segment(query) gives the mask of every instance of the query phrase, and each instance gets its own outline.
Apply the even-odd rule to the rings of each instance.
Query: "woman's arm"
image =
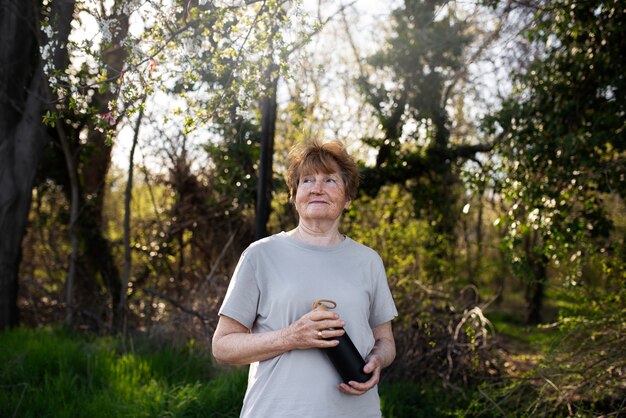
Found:
[[[338,314],[331,312],[317,311],[307,313],[288,327],[274,331],[261,333],[251,333],[249,329],[239,322],[227,316],[220,316],[217,327],[212,340],[212,347],[213,355],[219,363],[235,365],[242,365],[269,359],[288,351],[296,349],[317,348],[326,348],[336,346],[339,341],[326,339],[340,336],[344,333],[343,329],[331,330],[327,328],[340,328],[344,327],[344,322],[338,319]],[[317,333],[321,331],[322,337]]]
[[[360,395],[366,392],[379,383],[382,369],[390,365],[395,358],[396,352],[391,322],[389,321],[373,328],[372,330],[375,340],[374,346],[365,360],[366,364],[363,369],[365,373],[372,373],[372,377],[367,382],[361,383],[352,381],[348,384],[342,383],[338,386],[339,390],[347,394],[356,395]]]

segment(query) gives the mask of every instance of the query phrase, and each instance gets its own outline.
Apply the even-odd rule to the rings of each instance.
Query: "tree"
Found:
[[[67,43],[73,9],[73,1],[55,2],[50,6],[49,27],[55,42],[51,48],[44,51],[50,55],[42,59],[39,54],[40,40],[44,37],[40,31],[41,3],[34,1],[9,0],[0,4],[0,42],[3,46],[0,53],[0,168],[0,234],[3,238],[0,247],[0,329],[17,325],[20,319],[17,307],[18,285],[18,274],[21,257],[21,246],[31,201],[31,192],[39,160],[48,138],[41,122],[45,109],[49,106],[47,81],[43,71],[44,60],[49,59],[50,68],[65,68],[68,53],[61,47]]]
[[[430,277],[439,280],[446,274],[445,270],[453,258],[453,248],[459,211],[458,202],[460,190],[459,167],[469,159],[474,159],[478,153],[489,151],[492,145],[473,142],[467,137],[460,143],[453,143],[451,139],[452,120],[448,109],[453,100],[454,89],[467,71],[464,55],[471,40],[467,24],[456,16],[453,7],[448,4],[446,12],[440,2],[409,0],[392,12],[393,32],[382,49],[366,60],[373,70],[369,76],[364,70],[359,81],[366,99],[373,109],[381,130],[380,136],[364,138],[364,142],[376,149],[375,165],[363,171],[365,193],[374,196],[382,185],[395,183],[405,185],[413,194],[417,216],[427,219],[435,231],[429,245],[439,253],[429,271]]]
[[[110,297],[110,306],[118,307],[121,296],[121,283],[119,271],[114,261],[109,243],[105,235],[102,223],[102,212],[106,180],[111,158],[110,134],[120,118],[115,112],[128,52],[123,43],[127,37],[129,25],[128,20],[133,7],[123,2],[114,2],[110,9],[100,3],[101,23],[105,29],[101,43],[95,51],[76,42],[66,42],[60,46],[69,52],[70,58],[65,67],[47,73],[54,100],[47,121],[56,146],[49,149],[49,158],[45,159],[48,176],[62,185],[75,214],[70,230],[72,240],[77,242],[71,248],[81,249],[71,256],[70,267],[76,262],[76,274],[68,276],[67,288],[68,323],[72,323],[74,314],[80,315],[83,321],[87,318],[97,326],[103,325],[106,302],[102,299]],[[95,68],[91,69],[87,64],[78,70],[71,63],[78,55],[95,61]],[[114,307],[112,320],[115,325],[119,324],[118,311]],[[57,169],[63,161],[68,168],[64,170]],[[127,100],[125,106],[131,106],[133,99]],[[72,6],[70,18],[74,11]]]
[[[257,184],[257,200],[255,238],[260,239],[268,236],[267,227],[267,223],[270,215],[273,172],[274,139],[275,133],[277,105],[276,100],[277,80],[276,76],[270,75],[277,70],[274,70],[272,65],[268,71],[270,80],[267,95],[262,101],[261,138],[261,148],[258,179]]]
[[[111,161],[111,144],[119,126],[138,110],[145,97],[150,97],[158,87],[166,94],[177,94],[191,105],[184,111],[179,107],[185,136],[204,124],[213,124],[220,129],[227,125],[219,134],[229,136],[247,105],[241,103],[257,93],[259,84],[250,81],[260,73],[256,60],[244,60],[245,53],[256,54],[255,48],[262,48],[266,35],[260,31],[253,37],[256,26],[266,18],[270,22],[274,10],[281,7],[282,2],[252,2],[236,7],[218,7],[211,3],[165,1],[147,5],[130,2],[115,1],[84,5],[83,11],[95,16],[103,34],[95,48],[88,40],[76,41],[66,45],[74,59],[86,61],[79,67],[74,66],[66,71],[49,74],[56,102],[50,121],[55,125],[59,146],[66,138],[70,149],[64,158],[58,150],[65,147],[51,148],[45,174],[63,187],[70,201],[70,191],[78,189],[79,215],[74,230],[80,241],[73,295],[69,285],[68,307],[76,303],[75,313],[80,315],[81,322],[89,322],[97,328],[112,323],[114,329],[120,329],[126,281],[121,278],[103,217],[107,175]],[[129,33],[129,20],[132,13],[139,18],[148,9],[154,17],[143,34],[136,36]],[[76,172],[77,186],[72,187],[66,170],[55,169],[68,154],[73,161],[71,165]],[[162,75],[169,71],[182,71],[173,86]],[[201,53],[191,59],[190,50],[201,47]],[[84,12],[76,22],[85,26],[85,16]],[[252,76],[239,76],[248,70]]]
[[[516,87],[512,96],[504,103],[501,111],[486,120],[491,132],[502,136],[498,149],[502,158],[503,181],[499,185],[512,206],[507,217],[508,244],[519,273],[525,273],[530,282],[528,321],[535,323],[541,321],[541,306],[549,262],[564,263],[570,267],[566,282],[580,282],[580,268],[588,253],[605,240],[612,228],[603,201],[605,194],[617,194],[623,198],[626,191],[625,167],[626,137],[624,130],[626,94],[624,48],[625,44],[624,15],[621,11],[622,2],[585,2],[569,1],[560,5],[534,3],[535,25],[527,33],[528,41],[537,45],[538,55],[531,61],[526,70],[516,74]]]
[[[497,150],[501,163],[500,190],[507,200],[510,210],[502,218],[508,253],[517,273],[530,283],[528,321],[534,323],[544,320],[541,310],[549,267],[560,281],[556,289],[578,303],[561,308],[557,320],[563,333],[528,381],[537,378],[537,384],[516,383],[498,397],[488,399],[502,408],[513,408],[516,415],[542,411],[543,416],[593,414],[596,407],[604,415],[617,415],[624,409],[624,380],[613,373],[626,371],[626,361],[623,356],[626,331],[623,315],[626,305],[626,260],[624,256],[624,231],[617,229],[614,221],[623,215],[623,204],[626,193],[626,59],[626,15],[623,1],[582,1],[568,0],[561,2],[529,2],[525,4],[534,17],[532,25],[524,33],[526,40],[536,51],[527,64],[514,73],[515,89],[500,111],[485,120],[490,132],[501,137]],[[611,201],[620,202],[621,213],[611,215]]]

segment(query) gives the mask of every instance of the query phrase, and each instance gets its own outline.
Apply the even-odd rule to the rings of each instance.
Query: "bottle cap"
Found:
[[[330,309],[334,309],[337,305],[335,301],[327,299],[319,299],[312,303],[312,310],[317,311],[327,311]]]

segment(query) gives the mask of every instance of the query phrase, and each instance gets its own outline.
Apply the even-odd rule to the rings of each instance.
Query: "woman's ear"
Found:
[[[347,210],[351,204],[352,200],[350,199],[348,199],[344,205],[344,210]]]

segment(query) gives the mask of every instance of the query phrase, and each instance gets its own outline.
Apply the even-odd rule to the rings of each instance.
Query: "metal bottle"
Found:
[[[372,375],[364,373],[363,369],[365,362],[347,333],[337,337],[332,337],[328,339],[339,340],[338,346],[322,349],[326,354],[344,382],[355,381],[362,383],[370,379]],[[333,309],[337,306],[336,302],[326,299],[319,299],[314,302],[312,307],[314,311],[326,311]]]

